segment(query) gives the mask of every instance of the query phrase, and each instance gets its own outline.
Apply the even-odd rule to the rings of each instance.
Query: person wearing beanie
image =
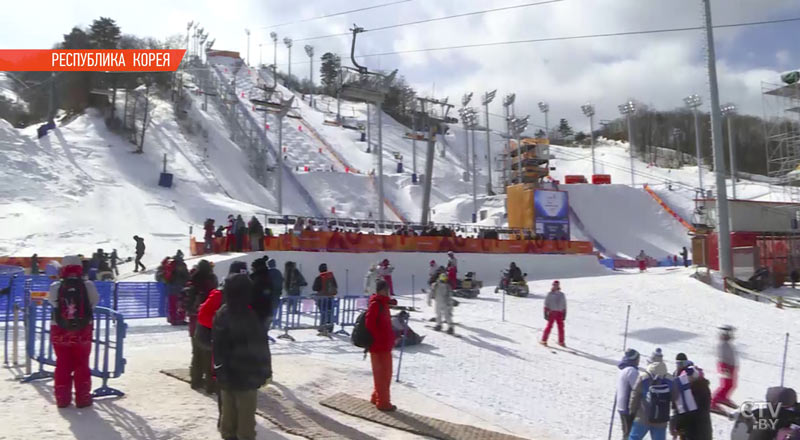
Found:
[[[89,365],[92,343],[93,321],[93,308],[99,303],[99,294],[93,282],[82,279],[83,270],[81,260],[76,256],[65,256],[62,261],[61,279],[51,284],[48,294],[48,301],[53,307],[50,333],[51,343],[56,355],[56,365],[54,375],[54,391],[56,403],[59,408],[70,406],[73,383],[75,392],[75,405],[80,408],[92,405],[91,386],[91,374]]]
[[[435,260],[430,260],[429,265],[429,274],[428,285],[430,285],[437,281],[440,272],[440,267],[437,265]]]
[[[255,425],[255,415],[257,403],[257,390],[266,384],[271,376],[269,351],[263,321],[251,307],[253,285],[248,275],[239,273],[228,277],[223,288],[225,302],[214,316],[212,335],[214,367],[219,388],[221,403],[219,430],[223,439],[254,440],[256,436]]]
[[[633,423],[634,415],[628,406],[631,392],[639,375],[638,367],[640,359],[639,353],[633,349],[628,349],[618,365],[620,372],[618,377],[617,394],[616,392],[617,411],[620,417],[623,439],[627,440]]]
[[[141,267],[141,271],[145,271],[146,269],[144,265],[142,264],[141,259],[144,255],[146,246],[145,247],[144,239],[138,236],[139,235],[134,235],[133,238],[136,242],[135,247],[135,267],[134,272],[139,272],[139,267]]]
[[[206,392],[210,394],[216,392],[216,383],[214,379],[214,373],[212,359],[212,331],[214,316],[221,307],[224,299],[224,286],[223,289],[216,288],[210,291],[204,302],[198,307],[197,322],[193,338],[193,354],[190,372],[190,384],[193,389],[204,388]],[[242,261],[233,261],[229,267],[229,272],[225,280],[226,284],[231,277],[241,274],[247,275],[247,264]]]
[[[390,412],[396,410],[396,406],[391,403],[390,389],[392,380],[392,349],[395,344],[395,336],[391,322],[390,305],[397,304],[396,300],[390,297],[387,283],[383,280],[378,280],[375,293],[370,297],[364,321],[367,329],[372,336],[373,342],[369,348],[373,376],[374,388],[370,401],[378,410]]]
[[[382,279],[386,281],[389,288],[390,295],[394,296],[393,284],[392,279],[392,274],[394,267],[390,263],[388,259],[384,259],[380,264],[377,270],[378,279]]]
[[[717,347],[717,367],[721,377],[719,387],[714,391],[711,404],[712,409],[718,409],[721,404],[735,409],[736,405],[730,400],[730,395],[736,386],[738,369],[737,368],[737,357],[736,352],[731,342],[733,335],[734,328],[726,325],[719,328],[720,332],[719,337],[719,343]]]
[[[554,323],[558,325],[558,344],[563,347],[565,346],[564,322],[566,318],[567,310],[567,305],[565,295],[561,290],[559,280],[554,280],[552,286],[545,299],[544,306],[544,317],[547,322],[540,344],[547,346],[547,342]]]
[[[316,303],[320,314],[320,321],[319,334],[323,336],[329,336],[334,328],[334,304],[332,300],[338,293],[338,288],[336,280],[333,273],[328,270],[327,264],[323,263],[319,265],[319,275],[315,278],[312,289],[317,297]]]
[[[207,260],[203,259],[192,269],[189,276],[189,280],[183,290],[182,295],[184,299],[184,308],[189,319],[189,333],[192,338],[197,324],[197,315],[200,305],[205,301],[212,290],[217,288],[219,283],[213,269],[213,263]]]
[[[283,282],[283,275],[277,267],[277,263],[275,259],[268,259],[267,264],[267,270],[266,274],[268,283],[269,293],[269,300],[270,308],[269,313],[266,318],[266,327],[269,331],[275,312],[279,308]]]
[[[661,348],[656,348],[648,359],[649,365],[637,378],[630,395],[628,407],[635,414],[628,440],[641,440],[649,433],[652,440],[662,440],[666,438],[666,430],[669,420],[671,407],[676,404],[678,398],[677,389],[674,385],[672,377],[668,372],[663,360],[663,354]]]
[[[448,325],[447,334],[454,334],[454,328],[452,320],[452,291],[446,274],[442,273],[439,278],[431,287],[427,302],[430,307],[431,301],[435,300],[436,324],[433,330],[441,331],[442,327],[442,322],[446,321]]]
[[[684,353],[680,353],[676,356],[675,383],[679,397],[674,405],[675,413],[670,422],[670,433],[676,438],[696,440],[712,440],[712,429],[710,413],[711,403],[711,394],[708,380],[704,378],[703,370],[693,364]]]

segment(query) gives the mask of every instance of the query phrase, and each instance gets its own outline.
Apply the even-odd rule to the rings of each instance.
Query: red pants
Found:
[[[391,275],[387,275],[383,277],[387,284],[388,284],[390,295],[394,296],[393,284]]]
[[[642,260],[641,259],[638,263],[639,270],[641,271],[645,271],[646,269],[646,261]]]
[[[167,305],[167,318],[169,323],[173,325],[179,325],[185,323],[185,318],[186,316],[185,309],[183,309],[179,295],[175,294],[172,294],[167,297],[168,304]]]
[[[548,315],[548,322],[546,326],[542,337],[542,341],[547,342],[548,338],[553,326],[554,322],[557,324],[558,330],[558,338],[560,344],[564,344],[564,316],[563,312],[559,311],[550,311]]]
[[[736,386],[736,367],[721,363],[717,363],[718,371],[721,375],[721,379],[720,386],[714,392],[712,396],[712,406],[725,402],[730,402],[730,394]]]
[[[380,409],[387,409],[391,407],[390,389],[392,377],[392,351],[386,351],[384,352],[370,352],[374,383],[374,389],[370,401]]]
[[[74,383],[76,405],[80,407],[87,406],[92,403],[91,388],[91,374],[89,366],[93,326],[91,324],[81,330],[75,331],[67,331],[55,325],[51,325],[51,340],[56,356],[56,364],[54,376],[54,391],[56,402],[59,407],[67,407],[71,402],[71,394]]]
[[[226,248],[225,250],[229,252],[234,250],[235,244],[235,236],[231,234],[226,236]]]

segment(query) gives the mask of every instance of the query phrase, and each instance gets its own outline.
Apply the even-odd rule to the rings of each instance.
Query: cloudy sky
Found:
[[[423,94],[459,101],[465,91],[478,93],[497,88],[499,95],[517,92],[517,114],[531,113],[533,124],[544,124],[536,105],[540,101],[550,102],[552,121],[565,116],[577,130],[589,127],[579,108],[587,100],[596,104],[598,120],[617,118],[617,105],[629,98],[663,109],[679,107],[685,94],[699,93],[707,110],[708,92],[705,58],[705,37],[702,31],[683,32],[527,43],[476,48],[374,56],[361,59],[369,68],[396,69]],[[469,12],[530,3],[536,0],[407,0],[393,5],[319,20],[299,21],[328,14],[393,2],[389,0],[228,0],[192,0],[113,2],[102,0],[25,1],[18,10],[0,15],[0,48],[49,48],[75,25],[86,26],[99,15],[114,18],[125,33],[161,38],[185,31],[188,20],[197,20],[216,40],[215,48],[237,50],[247,56],[246,28],[251,29],[250,63],[271,62],[273,52],[269,31],[297,39],[346,32],[353,23],[368,29]],[[703,23],[701,0],[564,0],[533,6],[360,34],[356,53],[365,55],[468,44],[699,26]],[[800,22],[715,29],[721,100],[736,103],[742,112],[762,115],[761,93],[762,81],[778,82],[778,72],[800,67]],[[800,17],[799,0],[712,0],[714,24],[725,24]],[[350,36],[295,42],[291,72],[304,78],[310,67],[302,46],[311,43],[318,57],[327,51],[349,56]],[[278,46],[278,68],[286,71],[288,58],[286,47]],[[499,115],[503,111],[498,98],[489,110]]]

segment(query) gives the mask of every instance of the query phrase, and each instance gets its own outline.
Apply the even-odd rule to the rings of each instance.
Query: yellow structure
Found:
[[[534,195],[535,189],[532,184],[514,184],[506,187],[507,195],[507,204],[508,224],[510,229],[523,229],[534,230]]]

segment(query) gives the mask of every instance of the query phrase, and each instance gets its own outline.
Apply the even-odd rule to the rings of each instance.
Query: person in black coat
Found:
[[[135,252],[135,267],[134,272],[138,272],[140,265],[142,271],[146,270],[145,266],[141,263],[141,259],[145,252],[145,246],[144,239],[136,235],[132,238],[136,241]]]
[[[687,267],[688,267],[688,251],[686,247],[684,245],[680,254],[682,258],[684,266]]]
[[[255,439],[255,414],[257,403],[257,390],[271,380],[270,356],[262,318],[251,308],[253,284],[247,274],[236,274],[228,278],[223,289],[224,303],[215,315],[212,332],[214,364],[221,400],[220,435],[225,439],[235,438],[242,440]]]

